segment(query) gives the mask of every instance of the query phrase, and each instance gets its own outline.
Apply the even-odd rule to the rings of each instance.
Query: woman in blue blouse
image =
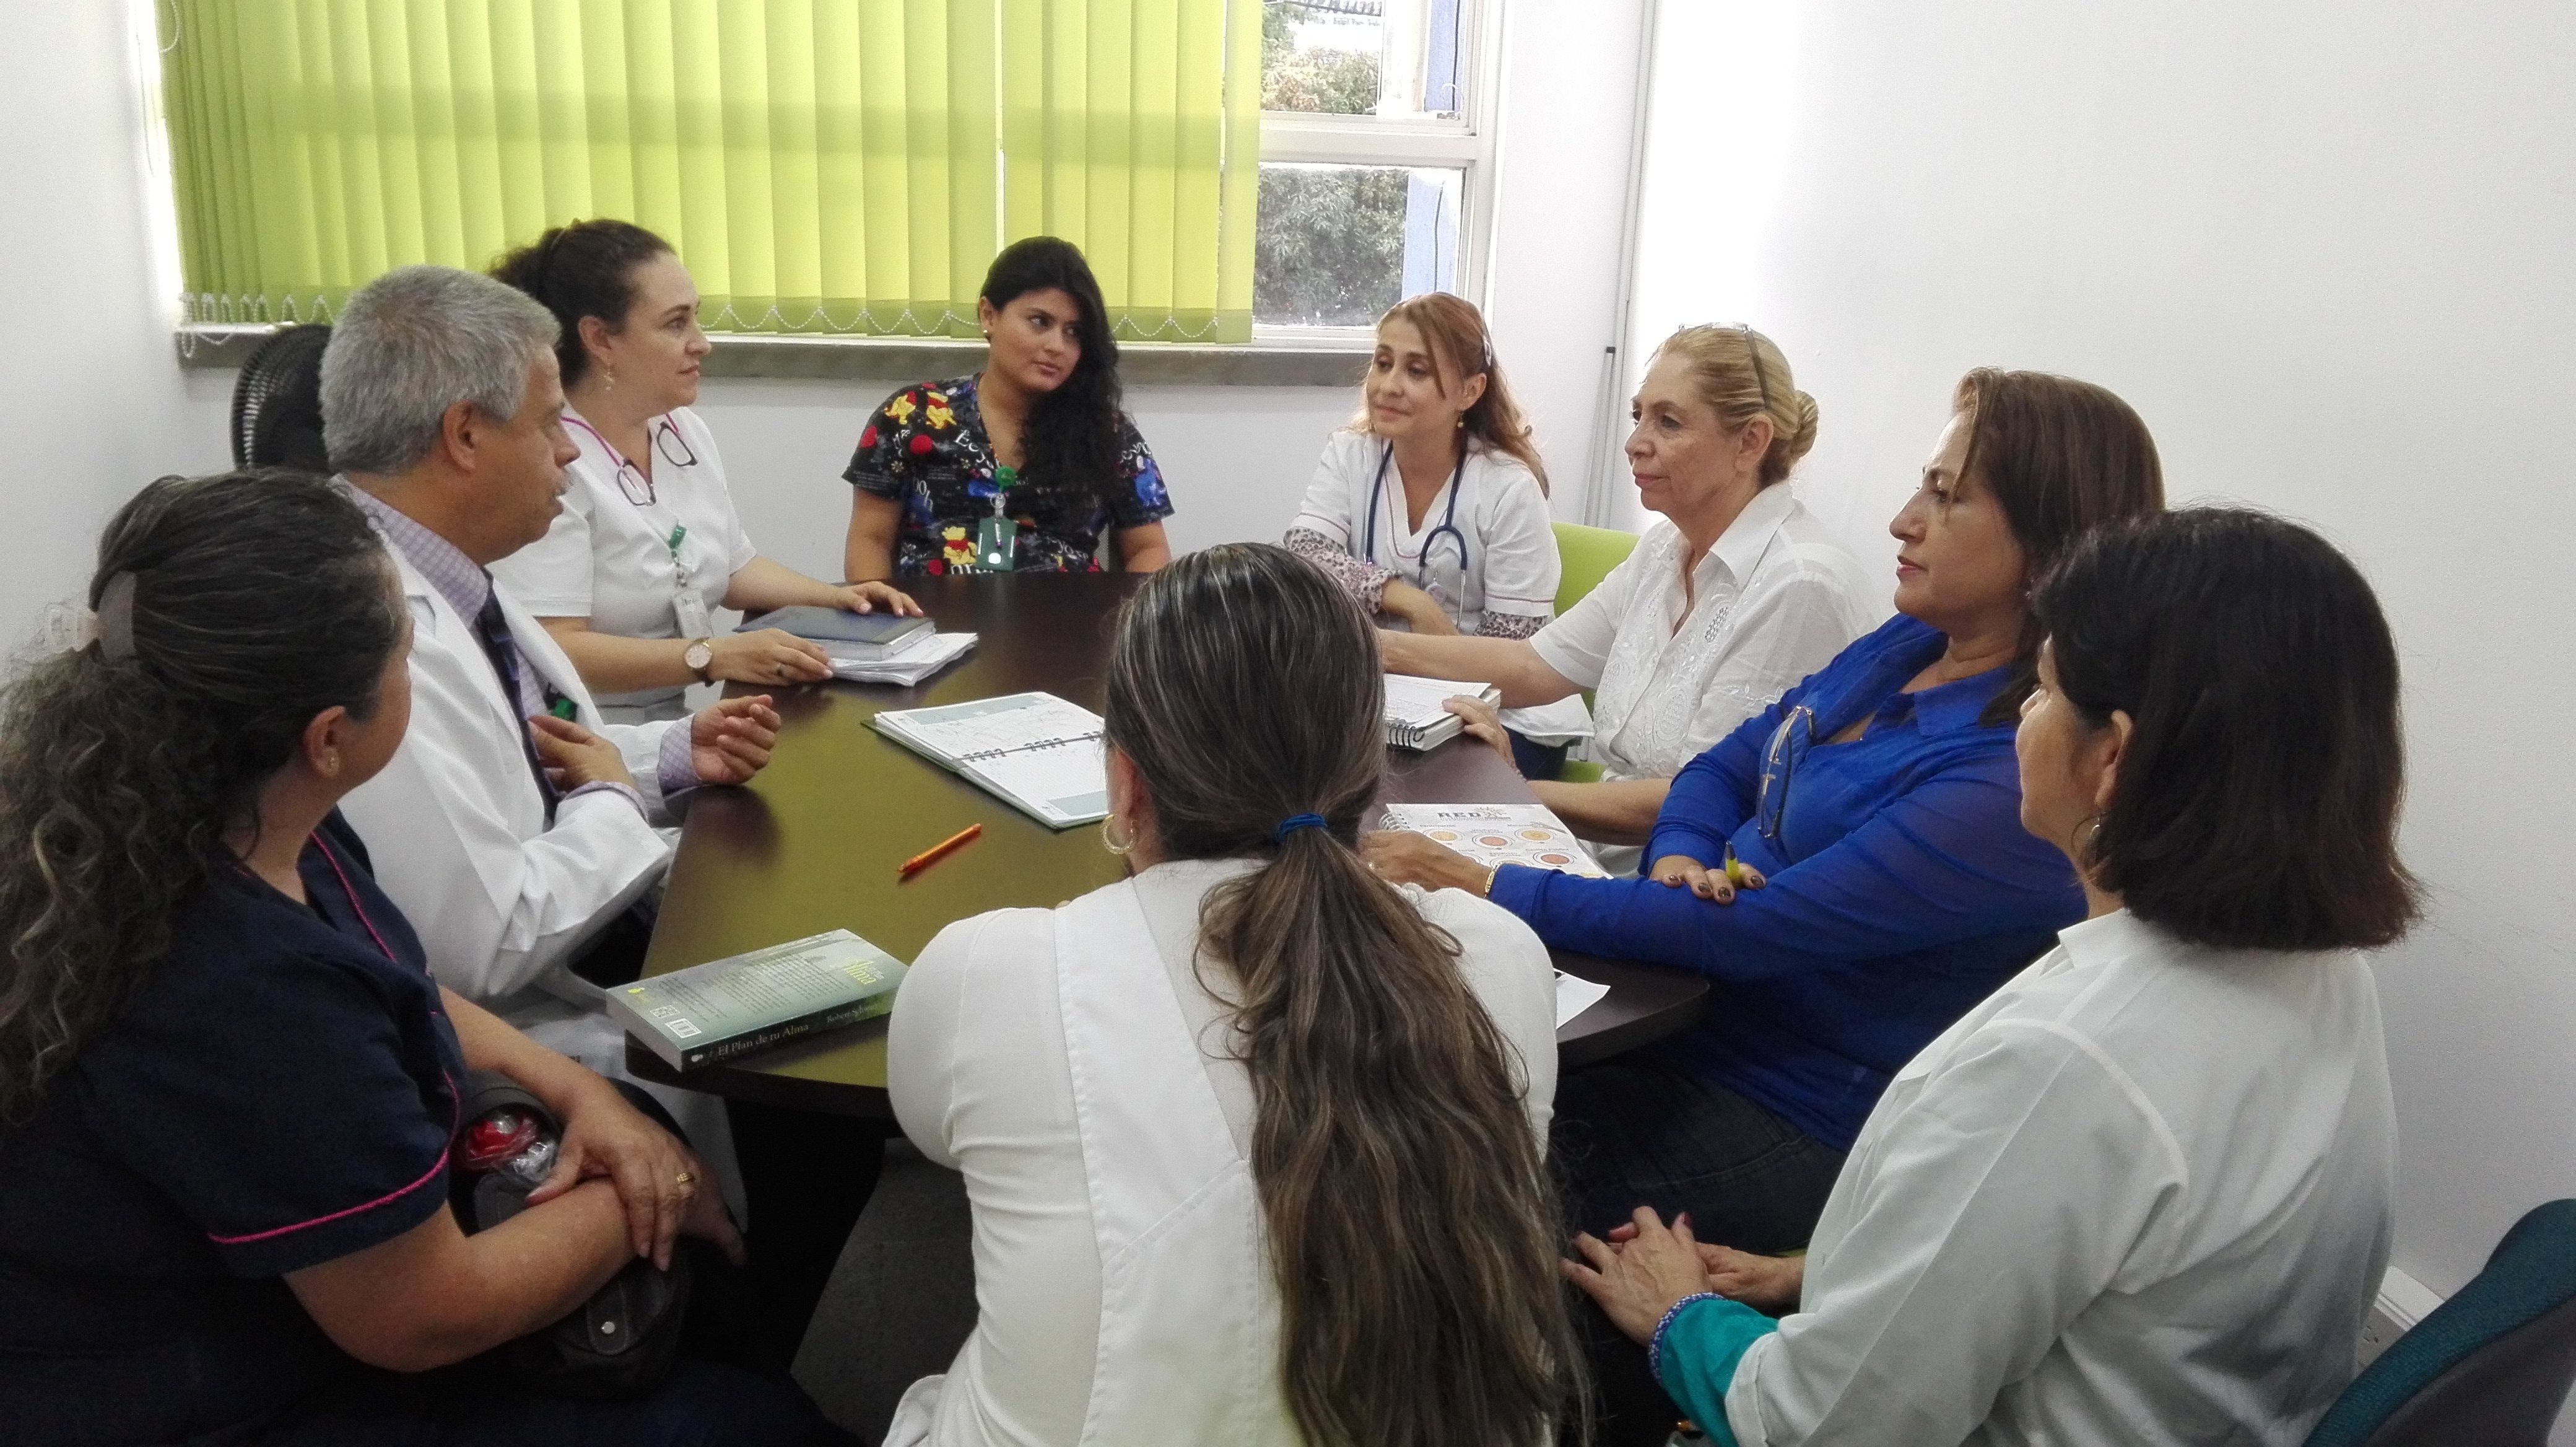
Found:
[[[0,1194],[0,1420],[22,1447],[143,1442],[494,1444],[533,1441],[768,1444],[836,1440],[786,1378],[686,1360],[646,1396],[609,1403],[540,1396],[494,1369],[486,1351],[558,1321],[641,1253],[666,1263],[679,1236],[742,1250],[701,1163],[604,1081],[434,983],[418,938],[376,882],[336,803],[389,762],[410,720],[407,617],[384,547],[357,506],[321,480],[290,473],[156,482],[109,523],[92,586],[95,639],[37,665],[10,688],[0,724]],[[500,1070],[545,1102],[565,1126],[557,1170],[512,1220],[467,1236],[448,1205],[461,1093],[468,1069]]]
[[[1031,237],[1003,249],[981,287],[977,313],[990,352],[980,373],[899,389],[871,414],[844,477],[855,489],[845,549],[845,577],[856,582],[959,571],[1097,571],[1114,557],[1127,572],[1153,572],[1171,557],[1162,522],[1173,510],[1158,467],[1121,403],[1117,351],[1098,285],[1077,247],[1056,237]]]
[[[1572,1187],[1578,1226],[1604,1233],[1642,1204],[1690,1215],[1701,1238],[1768,1253],[1804,1245],[1848,1147],[1894,1070],[2083,914],[2082,894],[2062,855],[2021,828],[2012,723],[2035,674],[2029,584],[2091,524],[2162,508],[2161,472],[2150,435],[2135,413],[2106,389],[2046,374],[1977,370],[1960,381],[1951,418],[1915,491],[1890,526],[1899,546],[1896,616],[1681,770],[1649,836],[1650,879],[1596,880],[1513,866],[1490,872],[1418,835],[1372,835],[1372,857],[1388,879],[1481,891],[1530,922],[1551,946],[1678,965],[1710,975],[1714,989],[1700,1025],[1652,1050],[1568,1074],[1560,1084],[1553,1147]]]

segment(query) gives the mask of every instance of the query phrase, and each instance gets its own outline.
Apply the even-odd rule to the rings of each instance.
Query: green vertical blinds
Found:
[[[1260,0],[174,0],[161,6],[164,85],[191,321],[317,320],[386,268],[425,261],[480,269],[550,225],[591,215],[633,219],[674,243],[706,298],[705,321],[715,330],[973,336],[975,291],[995,250],[1022,235],[1059,234],[1084,247],[1123,339],[1248,341],[1258,147]]]

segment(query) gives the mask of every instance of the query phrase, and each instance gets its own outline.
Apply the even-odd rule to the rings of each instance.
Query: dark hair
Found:
[[[53,1075],[118,1016],[170,947],[178,913],[219,874],[238,867],[225,832],[255,819],[257,789],[289,760],[314,715],[337,705],[364,719],[403,623],[390,563],[359,507],[328,482],[305,474],[264,471],[155,482],[126,504],[106,526],[87,599],[101,614],[101,641],[35,662],[0,698],[0,1030],[0,1121],[23,1123]]]
[[[2091,383],[2047,373],[1977,368],[1962,376],[1954,395],[1954,410],[1971,421],[1962,474],[1991,489],[2024,556],[2027,581],[2036,584],[2083,534],[2104,522],[2158,512],[2165,506],[2160,461],[2151,434],[2135,411],[2115,393]],[[2034,685],[2041,630],[2027,615],[2012,677],[1980,714],[1981,724],[2010,723]]]
[[[1282,1392],[1305,1441],[1320,1446],[1542,1443],[1572,1388],[1577,1357],[1556,1268],[1561,1235],[1513,1052],[1461,975],[1457,942],[1367,869],[1351,846],[1383,771],[1382,680],[1373,630],[1355,602],[1325,572],[1274,545],[1231,544],[1184,556],[1147,580],[1120,612],[1106,676],[1107,737],[1146,782],[1162,847],[1178,858],[1252,857],[1264,866],[1209,893],[1201,917],[1201,961],[1231,973],[1234,1037],[1256,1094],[1250,1157],[1282,1307]],[[1274,835],[1281,821],[1309,812],[1328,824]]]
[[[1115,491],[1124,431],[1117,349],[1099,287],[1081,252],[1072,243],[1052,236],[1033,236],[1011,244],[995,256],[979,292],[980,298],[998,310],[1022,294],[1051,288],[1063,290],[1075,300],[1079,314],[1074,325],[1082,351],[1072,372],[1055,389],[1035,399],[1023,438],[1024,473],[1031,482],[1089,492],[1106,503]]]
[[[673,248],[655,233],[626,221],[597,217],[546,230],[536,241],[508,253],[490,270],[490,275],[539,301],[554,314],[562,330],[555,343],[562,385],[569,390],[592,365],[579,329],[583,317],[599,317],[614,331],[622,330],[637,298],[636,268],[660,256],[673,254]]]
[[[2401,936],[2418,911],[2418,887],[2397,856],[2395,834],[2404,781],[2398,657],[2375,595],[2354,565],[2310,529],[2251,510],[2198,508],[2126,521],[2088,536],[2042,582],[2035,599],[2061,697],[2092,722],[2125,711],[2134,731],[2084,863],[2097,887],[2120,894],[2128,910],[2187,939],[2218,946],[2302,950],[2386,945]]]

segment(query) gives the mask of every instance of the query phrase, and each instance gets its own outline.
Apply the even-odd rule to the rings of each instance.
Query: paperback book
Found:
[[[907,966],[845,928],[836,930],[713,961],[608,990],[607,1001],[612,1018],[674,1069],[685,1072],[726,1061],[790,1040],[889,1014]]]

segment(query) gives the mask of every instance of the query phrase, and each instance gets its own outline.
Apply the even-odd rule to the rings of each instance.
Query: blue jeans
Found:
[[[1543,745],[1533,742],[1516,730],[1505,729],[1516,768],[1524,778],[1536,780],[1555,780],[1561,770],[1569,747],[1565,744]]]
[[[1804,1247],[1845,1158],[1741,1095],[1645,1054],[1581,1068],[1560,1078],[1551,1130],[1551,1160],[1572,1226],[1599,1236],[1630,1220],[1636,1206],[1651,1206],[1667,1222],[1687,1211],[1697,1240],[1767,1255]],[[1576,1322],[1594,1377],[1593,1441],[1596,1447],[1661,1447],[1680,1414],[1648,1372],[1644,1349],[1619,1332],[1587,1297],[1577,1306]]]
[[[1571,1072],[1560,1079],[1551,1130],[1551,1153],[1573,1224],[1596,1235],[1628,1220],[1636,1206],[1651,1206],[1668,1221],[1678,1212],[1689,1212],[1697,1239],[1773,1255],[1805,1245],[1844,1158],[1754,1102],[1646,1054],[1612,1060]]]

